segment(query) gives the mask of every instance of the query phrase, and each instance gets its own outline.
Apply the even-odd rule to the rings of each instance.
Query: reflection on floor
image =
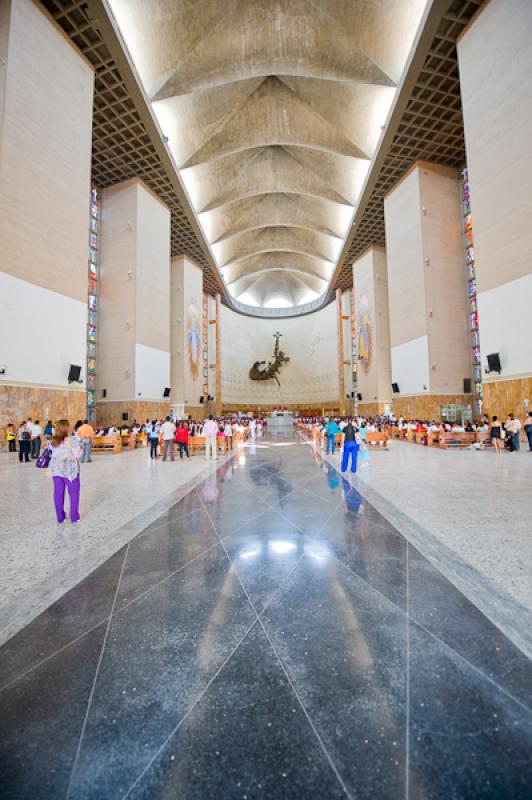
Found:
[[[312,455],[310,448],[281,435],[264,446],[246,448],[0,649],[0,798],[18,800],[45,798],[172,798],[202,800],[261,798],[333,800],[337,798],[464,798],[529,798],[532,781],[532,670],[530,661],[332,468]]]

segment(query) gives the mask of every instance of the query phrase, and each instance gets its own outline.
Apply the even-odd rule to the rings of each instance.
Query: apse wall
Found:
[[[264,319],[243,316],[223,306],[221,312],[222,379],[222,395],[224,404],[234,404],[244,409],[246,405],[303,405],[338,404],[337,308],[335,303],[331,303],[324,309],[302,317],[283,319]],[[264,381],[254,381],[249,378],[249,371],[255,361],[272,360],[274,341],[273,334],[277,331],[281,332],[280,347],[291,361],[282,367],[279,376],[280,388],[274,380]]]

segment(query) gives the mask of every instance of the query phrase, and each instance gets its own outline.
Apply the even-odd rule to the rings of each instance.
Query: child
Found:
[[[58,524],[63,523],[66,517],[64,509],[64,499],[65,487],[68,491],[70,502],[70,520],[73,524],[79,521],[80,468],[79,464],[82,453],[82,445],[76,437],[69,436],[70,426],[68,420],[60,420],[56,423],[54,435],[51,442],[52,448],[52,454],[49,467],[53,481],[54,501]]]
[[[360,468],[367,468],[369,465],[369,454],[368,447],[365,441],[363,439],[360,443],[359,452],[359,456],[358,456],[360,464]]]
[[[16,452],[16,438],[17,434],[13,423],[9,423],[6,430],[6,437],[8,444],[8,452]]]

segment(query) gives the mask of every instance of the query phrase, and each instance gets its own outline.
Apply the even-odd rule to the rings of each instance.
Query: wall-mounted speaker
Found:
[[[122,421],[127,421],[129,416],[128,412],[122,412],[121,418],[122,416]]]
[[[170,397],[171,389],[170,387],[165,387],[163,394],[163,397],[168,398],[166,397]]]
[[[204,403],[204,397],[202,394],[199,399],[199,403],[202,404]]]
[[[498,372],[500,375],[501,369],[501,364],[500,360],[499,353],[493,353],[487,355],[488,368],[488,372]]]
[[[472,382],[471,378],[464,378],[463,383],[463,393],[466,394],[470,394],[472,391]]]
[[[80,382],[81,366],[77,365],[71,364],[69,369],[68,378],[68,383],[76,382]]]
[[[394,382],[392,384],[392,390],[394,394],[396,393],[400,393],[400,391],[398,383]]]
[[[357,393],[357,399],[358,401],[362,401],[362,395],[361,393]]]
[[[104,389],[102,389],[102,398],[106,398],[107,396],[107,391],[104,387]]]

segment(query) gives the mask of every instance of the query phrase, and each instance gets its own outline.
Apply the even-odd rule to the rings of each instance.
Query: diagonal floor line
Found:
[[[532,714],[532,708],[528,706],[503,687],[481,669],[475,665],[442,639],[428,629],[414,617],[408,614],[399,606],[370,583],[336,555],[332,554],[332,558],[338,562],[343,568],[347,570],[366,585],[372,592],[376,594],[389,605],[402,614],[408,617],[409,623],[413,623],[421,629],[444,648],[453,654],[501,692],[518,705],[528,713]]]
[[[293,692],[328,762],[343,790],[347,797],[351,800],[353,800],[335,764],[294,685],[283,662],[270,637],[263,623],[262,616],[271,603],[283,584],[289,579],[303,558],[303,553],[300,557],[294,567],[282,582],[272,597],[259,614],[234,563],[225,547],[223,540],[220,541],[229,561],[232,566],[246,596],[266,637]],[[333,512],[320,528],[320,531],[329,520]]]
[[[166,525],[171,525],[182,521],[191,515],[200,513],[203,509],[193,509],[193,510],[186,512],[172,521],[168,520],[158,522],[157,519],[162,519],[159,517],[151,523],[143,530],[138,533],[130,542],[132,544],[136,542],[144,536],[158,530]],[[170,510],[164,514],[169,514]],[[188,496],[192,495],[191,491]],[[176,503],[177,506],[180,501]],[[174,508],[175,506],[170,507]]]
[[[102,662],[113,614],[114,607],[116,602],[129,548],[128,542],[124,556],[120,573],[118,579],[110,615],[106,627],[91,689],[89,696],[81,730],[75,754],[65,797],[65,800],[69,798],[76,769],[89,716],[94,696],[99,673]]]
[[[197,696],[190,707],[178,723],[167,736],[162,744],[141,772],[122,797],[121,800],[126,800],[132,791],[150,768],[154,762],[187,719],[195,708],[201,701],[212,684],[246,638],[257,623],[258,618],[256,617],[226,658],[211,677],[205,686]]]
[[[466,664],[478,674],[528,713],[532,713],[532,708],[522,701],[517,698],[484,671],[435,634],[429,630],[413,616],[408,612],[409,626],[411,622],[416,625],[448,651],[452,653],[461,661]],[[371,584],[351,567],[332,552],[332,557],[343,567],[348,570],[366,585],[372,592],[376,593],[389,604],[402,613],[405,614],[404,610]],[[476,608],[479,612],[485,616],[481,610],[456,587],[452,588],[457,592]],[[407,547],[407,553],[409,546],[417,550],[416,546],[410,542],[401,532],[397,530],[398,535],[404,539]],[[503,631],[486,617],[487,621],[507,639]],[[366,501],[371,507],[371,502],[367,500]],[[438,570],[443,577],[448,580],[442,573]],[[407,576],[407,590],[408,588],[408,574]],[[313,444],[308,444],[312,448]],[[332,465],[336,470],[336,465]],[[356,487],[352,487],[357,491]],[[371,523],[377,525],[379,523]],[[511,640],[507,640],[512,644]]]

